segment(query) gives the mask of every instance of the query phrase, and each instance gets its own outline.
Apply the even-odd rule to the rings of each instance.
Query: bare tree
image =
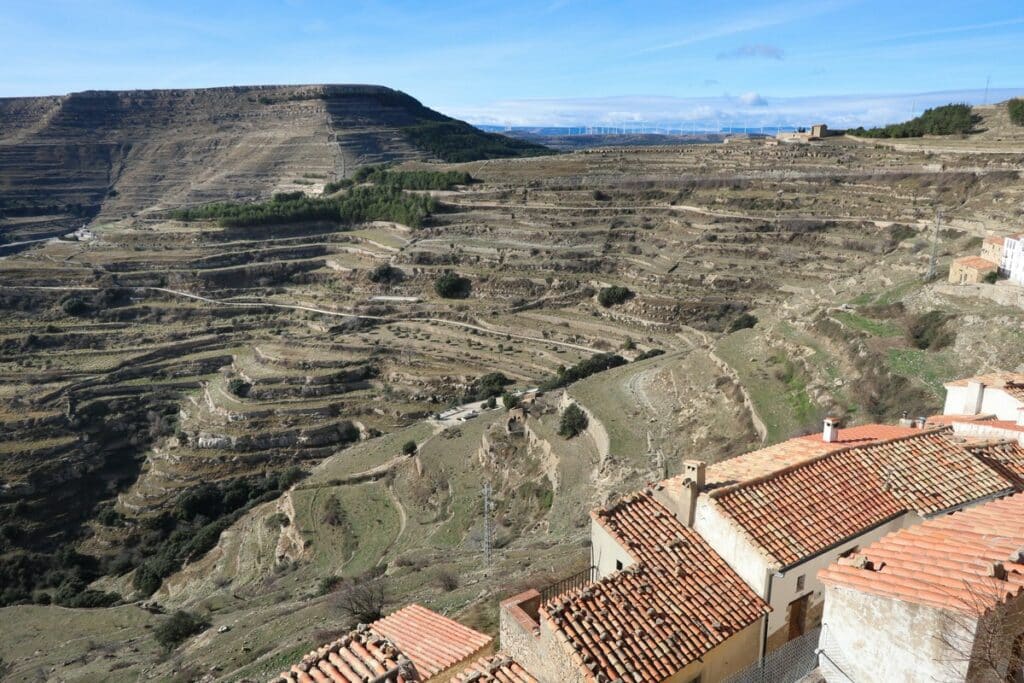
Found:
[[[937,637],[949,655],[946,661],[951,680],[974,680],[988,682],[1024,683],[1024,600],[1008,591],[1002,564],[994,563],[992,576],[964,582],[964,590],[950,595],[957,607],[943,610],[943,621],[941,630]]]
[[[357,623],[369,624],[381,618],[388,600],[388,593],[385,579],[380,577],[374,578],[365,577],[345,582],[332,598],[333,605],[351,620]]]

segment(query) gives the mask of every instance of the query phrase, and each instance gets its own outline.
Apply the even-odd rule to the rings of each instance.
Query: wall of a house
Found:
[[[636,562],[629,554],[614,538],[605,528],[592,518],[591,523],[591,553],[592,565],[597,567],[598,577],[602,578],[618,570],[617,561],[623,569],[632,565]]]
[[[788,615],[790,603],[805,595],[809,595],[805,630],[820,626],[824,596],[824,586],[818,578],[818,573],[844,555],[855,554],[855,549],[863,548],[888,534],[921,522],[921,518],[916,514],[908,513],[847,541],[832,549],[784,571],[781,577],[772,575],[771,584],[771,612],[768,619],[768,640],[767,651],[773,650],[788,641],[789,630]],[[798,589],[799,577],[803,577],[803,589]]]
[[[547,621],[538,616],[537,609],[540,604],[540,594],[535,589],[501,602],[499,615],[500,625],[500,648],[542,683],[552,682],[585,683],[585,677],[582,671],[573,664],[566,646],[557,637]]]
[[[763,597],[767,588],[766,575],[770,566],[774,571],[774,567],[762,550],[742,530],[736,522],[726,515],[705,495],[701,495],[698,499],[695,513],[694,528],[743,580],[757,593]]]
[[[960,647],[952,647],[941,634],[950,632],[949,614],[933,608],[871,595],[843,587],[831,586],[826,588],[822,634],[819,646],[832,665],[841,670],[853,683],[874,683],[881,681],[965,681],[970,657],[959,654]],[[967,652],[972,646],[972,633],[961,633]]]

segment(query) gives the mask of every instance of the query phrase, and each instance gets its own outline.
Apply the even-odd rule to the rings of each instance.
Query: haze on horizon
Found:
[[[975,3],[861,0],[827,0],[814,4],[799,2],[709,3],[653,1],[644,4],[547,0],[494,4],[461,0],[445,3],[359,0],[342,4],[301,0],[206,3],[189,0],[168,9],[160,3],[101,0],[87,5],[68,1],[29,2],[13,0],[0,9],[0,31],[5,37],[5,68],[0,75],[0,96],[50,95],[90,89],[182,88],[249,84],[374,83],[403,90],[436,109],[478,124],[627,126],[641,122],[678,127],[794,125],[820,119],[842,126],[879,124],[908,118],[926,107],[954,101],[993,102],[1023,93],[1024,8],[1012,0]]]

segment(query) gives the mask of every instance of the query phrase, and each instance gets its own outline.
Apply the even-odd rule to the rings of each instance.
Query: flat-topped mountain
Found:
[[[277,190],[318,184],[350,174],[358,165],[410,159],[460,161],[544,153],[544,147],[488,133],[428,108],[412,97],[387,87],[364,85],[309,85],[305,86],[251,86],[177,90],[89,91],[62,96],[0,99],[0,210],[9,217],[50,217],[22,227],[20,238],[30,238],[98,214],[114,216],[216,200],[255,198]]]

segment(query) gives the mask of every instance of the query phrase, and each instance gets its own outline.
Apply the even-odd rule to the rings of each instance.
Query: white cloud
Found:
[[[755,92],[748,92],[739,96],[739,101],[744,105],[750,107],[760,107],[767,106],[768,103],[762,96]]]
[[[717,58],[721,60],[730,59],[745,59],[758,58],[778,60],[782,60],[785,52],[780,48],[776,46],[767,44],[746,44],[731,50],[719,53]]]
[[[447,113],[477,124],[528,126],[632,125],[641,124],[660,127],[712,129],[719,125],[780,126],[805,126],[822,121],[835,128],[878,125],[906,120],[926,108],[956,102],[981,103],[986,95],[983,89],[916,93],[797,97],[768,97],[752,92],[741,95],[697,98],[681,98],[661,96],[626,96],[597,98],[504,100],[483,106],[441,109]],[[1024,88],[1004,88],[989,90],[988,101],[993,102],[1024,95]]]

